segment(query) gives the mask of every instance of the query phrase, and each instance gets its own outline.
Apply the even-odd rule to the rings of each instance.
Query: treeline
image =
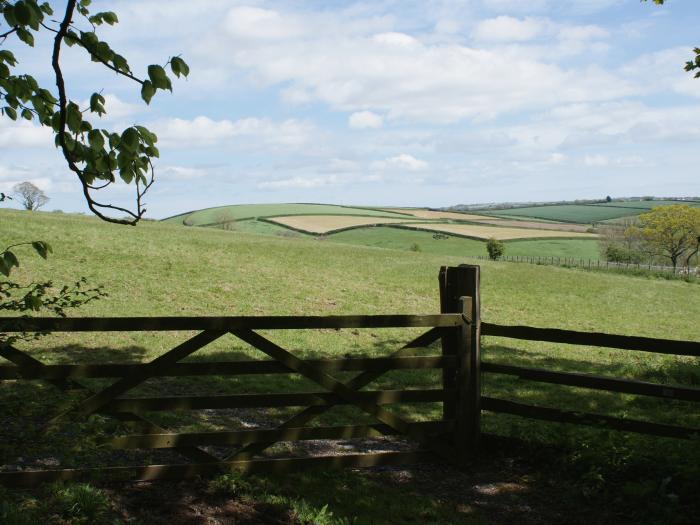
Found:
[[[688,267],[700,265],[700,209],[686,205],[672,205],[653,208],[648,212],[640,214],[637,218],[619,224],[600,226],[599,230],[602,256],[605,260],[618,263],[639,264],[670,264],[674,269],[680,266]]]

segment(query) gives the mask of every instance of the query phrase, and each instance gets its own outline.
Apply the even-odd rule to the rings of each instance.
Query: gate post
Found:
[[[444,404],[443,418],[455,421],[454,440],[458,464],[462,466],[475,457],[479,443],[481,407],[480,366],[480,267],[476,265],[461,265],[457,267],[442,267],[439,274],[441,307],[441,313],[462,313],[465,321],[458,330],[451,331],[441,339],[443,355],[457,357],[458,366],[454,369],[443,368],[443,389],[457,391],[456,397],[447,398]]]

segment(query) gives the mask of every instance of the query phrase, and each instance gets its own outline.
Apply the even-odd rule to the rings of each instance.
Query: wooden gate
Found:
[[[0,354],[16,366],[0,366],[0,380],[46,380],[63,389],[85,387],[77,381],[86,378],[116,378],[115,382],[100,391],[88,391],[86,397],[70,410],[51,416],[46,430],[68,420],[78,420],[99,412],[138,425],[141,433],[116,437],[108,445],[117,449],[142,449],[171,448],[189,459],[189,463],[11,472],[0,472],[0,483],[13,486],[30,486],[41,482],[101,477],[142,480],[179,478],[234,469],[246,471],[276,471],[322,466],[367,466],[412,463],[437,457],[462,465],[475,450],[478,433],[478,382],[469,381],[478,357],[478,299],[447,297],[446,271],[440,273],[444,314],[428,315],[311,316],[160,318],[26,318],[0,321],[0,332],[200,331],[190,338],[150,362],[140,364],[46,365],[8,344],[0,350]],[[260,334],[258,330],[396,328],[421,327],[429,329],[387,357],[304,360]],[[151,378],[165,376],[267,374],[299,374],[322,388],[313,392],[133,398],[123,396]],[[146,411],[216,408],[275,407],[302,406],[302,410],[276,428],[217,432],[171,433],[145,418]],[[387,435],[402,435],[418,443],[417,451],[372,453],[297,458],[265,458],[260,455],[270,446],[281,441],[360,438]],[[180,362],[228,333],[267,355],[269,360],[229,362]],[[443,385],[438,389],[362,390],[391,369],[443,369]],[[311,422],[337,405],[350,405],[373,417],[376,423],[338,426],[309,426]],[[443,402],[444,410],[441,420],[410,423],[385,405],[420,402]],[[204,446],[239,447],[224,460],[211,454]],[[416,350],[430,345],[441,339],[441,355],[416,355]],[[359,371],[352,379],[341,380],[333,375],[342,371]],[[478,267],[471,267],[472,278],[478,280]]]

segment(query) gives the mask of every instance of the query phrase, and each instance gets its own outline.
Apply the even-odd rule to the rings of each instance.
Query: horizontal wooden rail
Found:
[[[372,437],[398,434],[395,430],[386,425],[378,424],[374,425],[358,425],[311,427],[298,427],[278,429],[261,429],[226,432],[174,433],[135,435],[118,437],[110,441],[109,445],[116,449],[139,448],[174,448],[182,446],[198,446],[202,445],[225,446],[275,442],[320,439],[346,439]],[[453,423],[447,421],[416,422],[409,425],[413,429],[419,429],[425,432],[446,432],[452,428]]]
[[[539,328],[524,326],[508,326],[489,323],[481,323],[481,329],[482,335],[517,339],[602,347],[658,353],[700,357],[700,342],[671,340],[632,336],[628,336],[547,328]]]
[[[124,377],[136,372],[143,364],[34,365],[21,366],[0,366],[0,380],[19,379],[62,379]],[[395,369],[433,369],[456,366],[456,356],[417,356],[415,357],[400,357],[325,359],[307,360],[311,365],[325,371],[385,371]],[[292,373],[288,368],[276,361],[267,360],[265,361],[193,362],[177,363],[163,370],[156,370],[151,376],[156,377],[219,375],[218,376],[259,374]]]
[[[323,406],[346,405],[351,403],[332,393],[326,392],[309,392],[303,393],[247,394],[205,396],[185,396],[138,398],[124,398],[111,401],[103,409],[107,412],[136,412],[166,410],[185,410],[239,408],[281,407],[300,406]],[[431,390],[396,390],[362,391],[357,394],[364,402],[382,405],[400,403],[440,402],[456,394],[454,391],[446,391],[441,388]]]
[[[80,332],[103,331],[170,331],[203,330],[226,331],[242,329],[258,330],[269,329],[313,329],[336,328],[379,328],[402,327],[456,327],[462,324],[462,316],[457,314],[408,315],[398,314],[391,315],[300,316],[239,316],[217,317],[130,317],[90,318],[0,318],[0,332]]]
[[[700,428],[690,428],[614,417],[574,411],[568,411],[552,408],[529,405],[487,397],[482,397],[482,409],[499,413],[505,413],[528,418],[563,423],[569,423],[617,430],[671,438],[690,439],[700,437]]]
[[[641,381],[615,378],[583,373],[562,372],[483,362],[482,367],[483,372],[511,375],[517,376],[522,379],[561,385],[582,387],[599,390],[634,394],[696,402],[700,402],[700,388],[672,386]]]
[[[130,466],[75,469],[63,469],[34,471],[0,472],[0,484],[12,487],[28,487],[47,482],[85,480],[123,480],[146,481],[161,479],[182,479],[202,475],[214,475],[218,473],[235,470],[247,473],[278,473],[313,468],[329,468],[352,467],[358,468],[419,463],[434,460],[434,455],[421,450],[410,452],[394,452],[296,458],[240,460],[193,464],[175,464],[140,466]]]

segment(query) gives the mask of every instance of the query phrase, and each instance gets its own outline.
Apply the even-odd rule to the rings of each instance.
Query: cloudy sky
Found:
[[[156,166],[157,182],[146,199],[150,217],[160,218],[183,211],[222,204],[269,202],[322,202],[352,204],[430,206],[502,201],[533,201],[639,195],[679,196],[700,194],[700,82],[681,69],[700,41],[700,6],[697,0],[670,0],[664,8],[634,0],[450,0],[346,2],[340,1],[171,0],[163,1],[93,1],[92,11],[111,9],[119,15],[120,24],[99,33],[141,73],[149,63],[163,63],[172,55],[181,55],[191,65],[190,79],[174,82],[174,94],[159,93],[148,108],[140,100],[138,86],[117,77],[70,49],[63,59],[71,99],[84,103],[93,91],[103,91],[109,116],[102,125],[120,129],[139,122],[158,133],[161,156]],[[0,117],[0,192],[20,181],[32,180],[52,197],[47,209],[85,210],[77,184],[52,145],[51,134],[27,122],[18,125]],[[9,40],[2,47],[14,49],[24,68],[52,86],[49,39],[40,39],[32,51]],[[122,185],[103,198],[125,203],[132,191]]]

